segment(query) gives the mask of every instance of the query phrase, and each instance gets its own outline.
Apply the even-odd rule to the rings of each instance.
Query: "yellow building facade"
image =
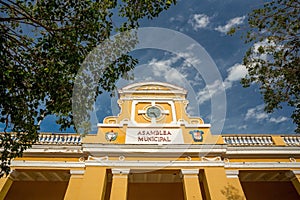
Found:
[[[106,117],[103,122],[98,124],[98,133],[83,136],[72,134],[40,134],[38,143],[24,153],[23,157],[15,159],[11,164],[11,172],[9,176],[0,179],[0,199],[11,200],[38,200],[42,199],[89,200],[200,200],[263,200],[300,199],[300,135],[241,135],[237,134],[227,135],[215,135],[210,132],[210,124],[205,124],[201,117],[191,117],[186,113],[187,99],[187,91],[182,88],[170,84],[157,82],[145,82],[128,85],[120,90],[118,103],[120,107],[120,115]]]

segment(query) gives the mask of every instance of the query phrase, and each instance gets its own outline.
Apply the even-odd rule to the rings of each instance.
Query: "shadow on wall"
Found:
[[[242,196],[244,195],[239,194],[239,190],[233,186],[229,184],[223,188],[225,189],[220,191],[222,192],[221,193],[225,196],[227,200],[247,200]]]

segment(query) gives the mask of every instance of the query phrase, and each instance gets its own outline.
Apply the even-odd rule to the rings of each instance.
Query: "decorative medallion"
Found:
[[[203,140],[203,136],[201,136],[205,133],[203,131],[199,130],[193,130],[188,133],[192,134],[193,140],[196,142],[202,142]]]
[[[115,141],[117,139],[118,135],[119,134],[115,132],[114,133],[112,129],[110,132],[106,132],[105,135],[106,140],[112,142],[110,141]]]
[[[152,106],[148,108],[146,112],[147,117],[152,118],[157,118],[161,117],[162,112],[161,112],[160,108],[159,108],[156,106]]]

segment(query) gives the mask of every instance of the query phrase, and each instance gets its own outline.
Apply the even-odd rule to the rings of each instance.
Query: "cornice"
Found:
[[[57,169],[61,168],[64,169],[83,168],[89,166],[97,166],[117,168],[139,169],[144,168],[154,169],[167,167],[178,168],[191,167],[189,168],[218,167],[223,167],[226,169],[281,169],[300,169],[300,163],[296,162],[235,162],[213,161],[158,161],[141,161],[137,160],[129,161],[125,160],[121,161],[117,160],[87,160],[82,162],[74,162],[52,161],[12,161],[11,166],[13,168],[33,168],[33,167],[49,169],[53,168]],[[297,172],[300,170],[295,170],[293,171]]]
[[[85,143],[80,145],[73,145],[41,144],[33,145],[33,148],[25,150],[23,156],[30,157],[82,157],[83,155],[98,156],[119,156],[123,155],[129,157],[171,157],[189,156],[193,157],[210,156],[219,156],[229,158],[292,158],[300,158],[300,146],[232,146],[224,144],[181,144],[159,145],[151,144],[147,145],[125,144],[99,144]]]

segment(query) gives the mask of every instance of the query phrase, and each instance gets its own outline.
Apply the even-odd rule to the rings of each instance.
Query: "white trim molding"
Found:
[[[122,155],[128,157],[136,156],[149,157],[178,157],[187,154],[190,156],[196,156],[200,157],[201,155],[212,156],[220,156],[226,153],[226,145],[199,145],[179,144],[157,145],[151,144],[147,145],[119,144],[121,145],[107,144],[83,144],[83,152],[89,154],[94,157],[114,156],[118,156]]]
[[[284,148],[280,146],[228,146],[226,150],[226,155],[253,155],[257,156],[274,155],[286,155],[290,157],[290,155],[300,155],[300,147],[286,146]]]
[[[239,170],[225,170],[226,176],[228,178],[238,178],[239,172]]]
[[[296,168],[300,168],[300,163],[284,162],[227,162],[229,163],[224,163],[226,169],[227,168],[235,168],[246,169],[244,168],[251,169],[263,169],[270,168],[277,169],[284,168],[291,169]]]
[[[126,175],[130,173],[130,169],[128,168],[113,168],[111,169],[113,176],[116,175]]]
[[[198,175],[199,173],[199,169],[181,169],[181,173],[184,175]]]
[[[71,168],[70,173],[72,175],[84,175],[85,171],[86,170],[72,170]]]
[[[293,174],[296,175],[300,175],[300,170],[292,170]]]
[[[19,160],[17,161],[12,161],[10,166],[13,167],[25,167],[23,168],[32,167],[49,168],[83,168],[85,167],[85,163],[83,162],[73,162],[55,161],[31,161]]]
[[[93,161],[86,161],[85,165],[88,166],[102,166],[128,168],[134,169],[147,168],[158,168],[160,169],[166,167],[177,167],[179,168],[188,166],[191,167],[224,167],[224,163],[222,162],[211,162],[191,161],[171,161],[173,160],[167,161],[138,161],[140,160],[132,161],[124,161],[120,162],[120,161],[109,160],[107,161],[101,161],[103,162],[97,161],[99,162]]]

